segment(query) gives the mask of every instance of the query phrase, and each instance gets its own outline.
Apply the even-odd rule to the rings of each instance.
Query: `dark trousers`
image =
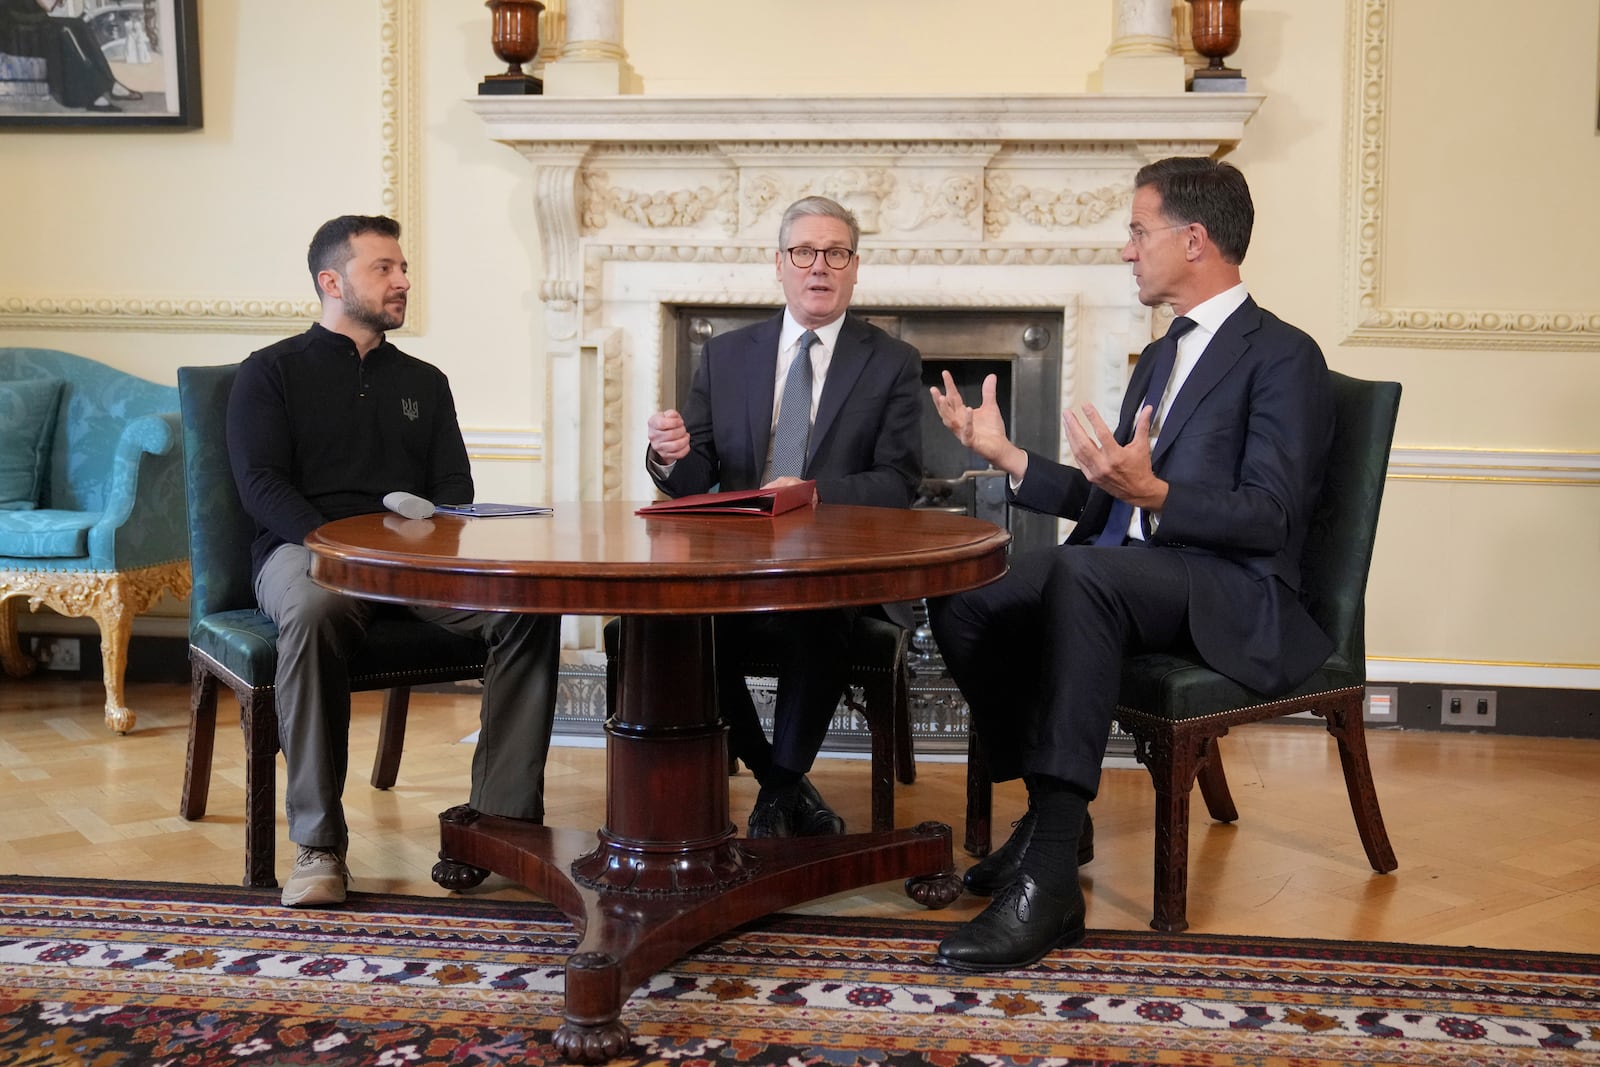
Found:
[[[846,684],[849,661],[848,644],[858,607],[716,617],[714,631],[719,715],[728,727],[730,752],[745,763],[760,782],[772,764],[802,774],[808,772],[821,748]],[[778,664],[773,736],[768,742],[744,677],[745,664],[753,660]]]
[[[939,648],[968,705],[992,780],[1003,781],[1038,772],[1067,781],[1091,797],[1096,793],[1120,682],[1121,662],[1127,653],[1187,647],[1188,573],[1176,550],[1140,545],[1110,547],[1074,545],[1014,555],[1006,576],[986,586],[929,602],[930,621]]]

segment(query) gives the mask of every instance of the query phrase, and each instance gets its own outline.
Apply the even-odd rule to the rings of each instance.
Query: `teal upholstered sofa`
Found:
[[[126,705],[123,680],[133,617],[147,609],[164,591],[183,598],[190,588],[177,388],[154,384],[83,357],[47,349],[0,348],[0,663],[11,676],[27,675],[36,665],[20,646],[15,616],[24,599],[35,611],[41,604],[69,617],[92,616],[101,634],[107,725],[120,733],[133,728],[135,715]]]

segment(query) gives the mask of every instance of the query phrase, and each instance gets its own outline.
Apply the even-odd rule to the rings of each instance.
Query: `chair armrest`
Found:
[[[182,478],[181,417],[174,412],[139,417],[127,423],[119,437],[109,474],[102,518],[87,532],[91,567],[124,570],[187,558],[186,508]]]

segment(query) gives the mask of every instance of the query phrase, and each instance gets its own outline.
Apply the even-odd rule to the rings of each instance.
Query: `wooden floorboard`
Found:
[[[1223,741],[1238,823],[1212,824],[1196,794],[1191,841],[1189,916],[1194,931],[1600,952],[1600,741],[1425,732],[1378,731],[1369,740],[1379,796],[1400,867],[1388,876],[1370,871],[1353,824],[1334,743],[1316,724],[1259,724],[1236,730]],[[99,685],[40,676],[0,681],[0,871],[27,874],[237,884],[243,873],[242,744],[234,706],[226,693],[220,703],[214,777],[207,817],[191,824],[177,815],[187,740],[187,690],[171,685],[132,685],[128,698],[140,721],[123,737],[105,729]],[[437,850],[437,812],[466,800],[477,708],[473,695],[416,694],[398,784],[380,793],[367,784],[377,725],[377,696],[356,698],[346,801],[357,890],[446,896],[428,877]],[[1097,857],[1082,871],[1093,928],[1144,930],[1150,917],[1152,791],[1145,771],[1134,767],[1107,769],[1096,804]],[[604,816],[604,750],[559,746],[553,750],[546,778],[549,824],[594,829]],[[964,765],[922,759],[915,785],[897,787],[898,825],[934,819],[952,824],[959,845],[964,807]],[[811,779],[854,828],[868,824],[867,764],[859,759],[820,760]],[[820,914],[920,914],[896,883],[816,901],[802,909]],[[1023,794],[1013,782],[996,787],[997,836],[1022,812]],[[730,810],[741,826],[756,793],[748,773],[730,779]],[[957,920],[973,915],[985,902],[965,895],[954,907],[928,915]],[[493,877],[475,893],[527,899],[527,891]],[[283,878],[290,853],[281,808],[281,760],[278,875]]]

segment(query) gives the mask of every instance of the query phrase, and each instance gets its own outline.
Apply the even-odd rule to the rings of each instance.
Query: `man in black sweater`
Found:
[[[305,537],[325,521],[384,510],[383,496],[396,491],[454,504],[473,500],[474,485],[448,382],[442,371],[390,345],[384,333],[403,325],[409,284],[396,221],[382,216],[341,216],[318,228],[307,261],[322,305],[321,321],[305,332],[254,353],[241,365],[228,407],[228,442],[233,473],[244,506],[258,524],[252,550],[255,590],[261,609],[279,626],[276,697],[280,741],[287,769],[286,809],[297,858],[282,895],[285,907],[342,903],[350,877],[345,863],[348,835],[341,800],[347,763],[350,704],[347,662],[376,612],[402,610],[456,632],[475,635],[488,644],[479,738],[472,764],[471,807],[489,814],[532,820],[543,818],[543,773],[550,740],[559,653],[559,617],[384,606],[329,591],[311,581]]]

